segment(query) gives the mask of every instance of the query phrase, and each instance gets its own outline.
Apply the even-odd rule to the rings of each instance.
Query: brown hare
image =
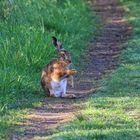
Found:
[[[75,74],[78,71],[74,70],[70,70],[69,67],[70,63],[71,65],[71,59],[70,55],[67,51],[62,48],[62,44],[55,38],[57,37],[52,37],[52,41],[54,45],[58,51],[60,55],[60,58],[58,59],[54,59],[43,69],[41,77],[41,84],[43,89],[47,96],[59,97],[72,98],[76,96],[73,94],[67,94],[66,91],[68,78]]]

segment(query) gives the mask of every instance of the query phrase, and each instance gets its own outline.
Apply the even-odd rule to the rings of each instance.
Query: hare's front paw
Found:
[[[77,72],[77,70],[73,69],[71,69],[71,72],[74,74],[78,73]]]
[[[74,70],[70,70],[68,69],[66,73],[68,75],[73,75],[77,73],[77,71],[73,69]]]

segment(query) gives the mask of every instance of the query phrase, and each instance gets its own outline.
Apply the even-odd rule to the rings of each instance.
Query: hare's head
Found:
[[[61,42],[58,41],[56,37],[53,36],[52,38],[52,42],[55,47],[58,51],[60,55],[60,60],[64,61],[68,64],[72,63],[71,62],[71,57],[69,53],[63,48]]]
[[[65,61],[59,60],[54,61],[51,65],[51,72],[54,74],[60,76],[58,77],[63,77],[67,72],[68,68],[67,67],[67,63]]]
[[[51,73],[56,76],[56,77],[60,79],[61,78],[66,75],[68,75],[66,76],[72,75],[76,73],[77,73],[77,71],[73,69],[71,70],[67,67],[67,63],[65,61],[59,60],[56,60],[52,61],[49,68],[50,72]]]

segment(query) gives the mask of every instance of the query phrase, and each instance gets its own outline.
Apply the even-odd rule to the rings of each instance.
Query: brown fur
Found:
[[[76,73],[76,70],[72,70],[68,69],[68,65],[71,64],[71,57],[69,53],[64,49],[63,50],[61,42],[58,41],[56,37],[53,36],[52,38],[52,42],[55,47],[57,50],[60,56],[60,58],[59,59],[55,59],[53,60],[43,69],[41,79],[41,83],[42,87],[45,92],[47,96],[51,96],[50,92],[51,86],[51,81],[53,80],[57,80],[61,79],[64,75],[68,75],[67,76],[71,82],[72,87],[74,87],[73,77],[72,75]],[[62,96],[66,97],[74,97],[74,95],[72,94],[66,94]]]
[[[47,96],[53,96],[50,93],[51,85],[51,81],[53,80],[57,80],[61,79],[64,75],[67,75],[68,77],[76,73],[76,71],[74,70],[69,70],[68,67],[68,63],[64,62],[66,61],[60,60],[55,59],[53,60],[43,69],[41,77],[41,84],[43,89]],[[72,94],[68,94],[63,96],[63,97],[70,98],[75,96]]]

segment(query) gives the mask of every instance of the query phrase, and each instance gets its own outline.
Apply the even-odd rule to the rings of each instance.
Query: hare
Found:
[[[58,41],[56,37],[53,36],[52,38],[52,42],[55,47],[57,50],[59,54],[60,58],[58,59],[65,61],[67,64],[67,66],[69,69],[72,64],[71,56],[70,56],[69,52],[65,50],[62,46],[62,43]],[[72,75],[70,77],[69,75],[68,82],[69,80],[72,87],[73,89],[74,87],[74,79]]]
[[[73,94],[67,94],[66,91],[68,78],[73,75],[78,71],[74,70],[70,70],[69,67],[68,67],[71,62],[71,59],[69,53],[63,49],[61,43],[54,37],[52,37],[52,40],[54,45],[57,49],[60,55],[60,58],[58,59],[54,59],[43,69],[41,77],[41,83],[42,87],[48,97],[49,96],[57,97],[72,98],[76,96]]]

